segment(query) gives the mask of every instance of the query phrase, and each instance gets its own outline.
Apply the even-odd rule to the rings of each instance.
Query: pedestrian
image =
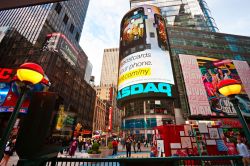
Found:
[[[115,138],[112,142],[113,154],[111,155],[116,155],[117,153],[118,147],[118,143],[116,139]]]
[[[146,138],[144,147],[148,147],[148,142]]]
[[[13,154],[15,150],[15,145],[16,139],[12,139],[7,142],[4,152],[4,155],[0,163],[0,166],[7,166],[8,164],[8,162],[10,158]]]
[[[127,139],[125,145],[126,143],[126,151],[127,157],[131,157],[131,139],[129,138]]]
[[[136,153],[136,142],[137,141],[133,140],[133,145],[134,153]]]
[[[75,152],[77,148],[77,141],[75,137],[72,142],[70,147],[69,154],[70,156],[74,156],[75,154]]]
[[[125,149],[125,139],[123,138],[121,139],[122,149]]]
[[[140,141],[138,141],[137,146],[137,152],[139,152],[140,151],[141,153],[141,145]]]
[[[79,152],[82,152],[83,142],[83,140],[81,139],[79,139],[78,144],[78,148]]]
[[[247,146],[243,143],[242,143],[241,139],[237,139],[237,150],[240,156],[242,156],[242,160],[244,164],[244,166],[248,166],[249,163],[250,165],[250,157],[249,152]]]

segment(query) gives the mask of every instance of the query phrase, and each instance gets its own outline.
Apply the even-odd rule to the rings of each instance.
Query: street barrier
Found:
[[[45,157],[43,162],[42,163],[40,158],[40,164],[38,165],[45,166],[157,166],[208,166],[212,165],[221,166],[239,166],[243,165],[241,161],[241,156],[191,156],[185,157],[171,156],[173,157],[169,157],[157,158],[159,157],[151,158],[51,158],[49,159]],[[26,163],[30,163],[30,161],[28,160],[22,159],[22,162],[23,166],[30,166],[30,164],[24,164]]]

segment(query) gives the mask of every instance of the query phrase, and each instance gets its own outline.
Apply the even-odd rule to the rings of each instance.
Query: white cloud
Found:
[[[93,70],[92,74],[96,77],[95,83],[99,85],[100,79],[100,75],[101,71],[102,61],[103,52],[104,48],[114,48],[119,46],[119,36],[120,22],[123,16],[129,9],[129,0],[91,0],[89,6],[81,38],[80,43],[83,49],[86,53],[90,61],[93,65]]]

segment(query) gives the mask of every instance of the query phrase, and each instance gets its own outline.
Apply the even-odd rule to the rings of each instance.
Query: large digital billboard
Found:
[[[236,96],[239,102],[239,107],[243,115],[250,116],[250,102],[248,94],[249,94],[249,81],[250,69],[247,63],[243,61],[239,61],[227,59],[220,59],[205,57],[200,57],[189,55],[181,55],[179,56],[182,68],[188,98],[189,102],[189,106],[193,104],[195,99],[197,107],[201,105],[199,100],[203,100],[205,102],[204,97],[205,94],[209,105],[211,113],[207,112],[202,112],[202,109],[196,111],[192,110],[194,107],[190,107],[191,114],[194,115],[198,114],[209,115],[207,114],[218,116],[236,116],[236,111],[233,105],[230,101],[229,98],[222,95],[218,92],[218,83],[222,80],[229,79],[233,79],[237,80],[242,83],[242,89],[241,94]],[[187,62],[191,67],[192,65],[192,69],[187,70]],[[201,90],[196,91],[195,86],[199,86]],[[193,78],[197,78],[195,82]],[[204,91],[206,92],[204,95]],[[198,95],[202,95],[202,97]],[[206,108],[207,110],[207,103]]]
[[[52,33],[47,35],[46,41],[43,47],[43,50],[47,50],[57,52],[59,52],[70,64],[75,66],[77,64],[78,56],[78,51],[73,45],[67,38],[66,36],[61,33]]]
[[[158,8],[153,6],[145,6],[136,8],[128,12],[123,18],[121,24],[120,41],[119,64],[118,91],[118,95],[117,97],[118,103],[128,99],[142,97],[172,97],[172,86],[174,85],[174,81],[170,57],[168,49],[166,29],[164,20],[162,17]]]

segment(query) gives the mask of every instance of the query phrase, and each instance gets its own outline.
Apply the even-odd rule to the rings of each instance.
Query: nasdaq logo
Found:
[[[144,94],[151,93],[165,93],[167,97],[172,97],[172,94],[171,85],[166,83],[148,83],[146,84],[137,84],[129,86],[124,88],[119,91],[118,92],[117,96],[117,100],[122,99],[122,98],[134,95]]]

